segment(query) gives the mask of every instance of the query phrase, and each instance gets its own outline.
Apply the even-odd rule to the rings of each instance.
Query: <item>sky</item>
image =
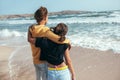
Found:
[[[47,7],[48,11],[51,12],[55,12],[65,10],[73,10],[88,11],[99,11],[114,10],[120,10],[120,0],[0,0],[0,15],[18,14],[29,14],[33,13],[32,14],[41,6]]]

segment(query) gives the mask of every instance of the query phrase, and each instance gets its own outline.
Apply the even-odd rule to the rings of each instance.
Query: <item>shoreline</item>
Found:
[[[75,71],[77,79],[78,80],[120,80],[120,75],[119,77],[120,70],[119,72],[120,64],[120,54],[116,54],[111,51],[112,50],[105,51],[101,51],[93,49],[89,49],[80,47],[72,47],[71,51],[70,49],[70,54]],[[27,80],[25,79],[33,80],[35,79],[35,75],[33,63],[32,64],[31,51],[30,46],[26,46],[22,48],[21,48],[19,52],[19,49],[17,53],[13,58],[15,61],[16,66],[14,67],[13,68],[16,73],[13,76],[17,77],[16,78],[16,80]],[[3,80],[10,80],[9,73],[8,60],[12,52],[16,50],[17,49],[9,47],[1,46],[0,47],[0,53],[1,51],[0,58],[0,66],[3,66],[1,67],[0,68],[0,79]],[[24,62],[22,62],[22,60],[27,60]],[[20,52],[21,50],[25,53]],[[28,57],[25,59],[26,55]],[[19,70],[16,69],[19,68]],[[22,55],[25,54],[24,56]],[[27,65],[26,63],[27,61]],[[20,78],[17,78],[18,77]]]
[[[0,79],[3,80],[10,80],[9,70],[9,66],[8,65],[9,61],[8,60],[11,54],[15,49],[10,47],[2,46],[0,46]]]

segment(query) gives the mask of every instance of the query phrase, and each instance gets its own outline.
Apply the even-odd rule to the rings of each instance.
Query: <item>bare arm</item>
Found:
[[[54,33],[47,27],[43,26],[45,27],[35,27],[33,26],[29,28],[29,30],[32,34],[32,37],[46,37],[56,43],[62,44],[64,43],[68,43],[71,42],[67,39],[64,39],[66,40],[62,42],[58,41],[60,37]]]
[[[35,44],[35,38],[33,38],[31,32],[30,33],[30,28],[29,26],[28,33],[28,42],[33,43],[31,44]]]
[[[75,74],[74,70],[71,59],[69,53],[69,49],[67,48],[65,52],[65,58],[66,64],[67,64],[70,71],[72,75],[72,80],[75,80]]]

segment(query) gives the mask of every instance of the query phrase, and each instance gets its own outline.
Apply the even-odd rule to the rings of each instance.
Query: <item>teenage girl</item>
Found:
[[[69,53],[69,51],[71,47],[69,44],[59,44],[55,43],[52,41],[44,37],[40,38],[36,38],[36,42],[35,43],[36,47],[40,47],[41,49],[40,61],[41,60],[46,60],[48,63],[48,80],[75,80],[75,74],[72,64]],[[59,23],[57,26],[51,29],[54,33],[60,36],[61,36],[59,40],[60,42],[61,40],[61,42],[65,40],[65,36],[68,30],[67,24],[66,26],[64,23]]]

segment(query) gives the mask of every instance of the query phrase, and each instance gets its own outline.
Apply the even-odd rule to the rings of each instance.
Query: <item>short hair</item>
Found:
[[[38,10],[36,10],[35,14],[34,12],[34,17],[37,22],[40,22],[47,17],[48,13],[48,12],[47,8],[41,6]]]

